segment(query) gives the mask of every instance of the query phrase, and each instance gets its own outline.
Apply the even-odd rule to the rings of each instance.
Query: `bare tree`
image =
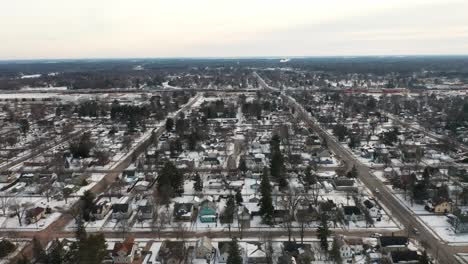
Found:
[[[288,241],[291,241],[292,231],[293,226],[292,226],[294,218],[295,213],[299,204],[303,199],[303,195],[298,191],[296,189],[290,188],[287,191],[283,192],[281,197],[283,205],[284,205],[287,212],[288,213],[283,216],[283,224],[287,230],[288,234]]]
[[[9,210],[10,210],[14,213],[13,214],[17,216],[20,227],[23,223],[22,220],[28,210],[34,206],[35,205],[29,202],[28,202],[21,204],[20,204],[18,200],[14,199],[13,200],[11,204],[10,203]]]
[[[0,196],[0,205],[3,215],[6,215],[6,212],[10,204],[12,199],[4,193],[1,193]]]
[[[40,185],[40,192],[46,196],[47,202],[51,201],[50,200],[50,197],[52,193],[52,181],[51,179],[47,179],[45,182]]]
[[[118,228],[119,232],[122,236],[125,239],[130,228],[129,224],[128,219],[124,217],[125,218],[120,219],[118,223]]]
[[[177,239],[179,239],[184,242],[185,242],[186,230],[187,232],[184,222],[179,221],[175,223],[174,227],[174,231]]]

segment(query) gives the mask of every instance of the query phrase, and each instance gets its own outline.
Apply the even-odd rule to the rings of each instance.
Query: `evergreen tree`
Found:
[[[241,173],[242,171],[242,174],[245,174],[246,173],[248,169],[246,165],[245,159],[243,158],[241,158],[239,162],[238,169]]]
[[[77,241],[85,241],[87,237],[86,228],[85,230],[84,224],[81,217],[78,217],[77,221],[76,222],[76,227],[75,236],[77,239]]]
[[[429,263],[429,258],[427,254],[427,252],[425,249],[419,260],[419,264],[429,264],[430,262]]]
[[[237,190],[236,193],[236,197],[235,195],[236,202],[238,206],[242,204],[243,200],[243,198],[240,190]]]
[[[355,165],[353,165],[353,166],[350,172],[349,171],[349,175],[348,177],[352,178],[356,178],[358,177],[358,173],[357,169]]]
[[[57,239],[56,241],[55,239],[55,244],[51,251],[48,255],[48,263],[51,264],[62,264],[64,261],[64,251],[62,243]]]
[[[243,262],[237,240],[236,238],[233,238],[231,242],[229,244],[229,253],[226,264],[242,264]]]
[[[203,190],[203,183],[201,178],[199,174],[197,172],[195,176],[195,180],[194,187],[195,191],[200,192]]]
[[[34,236],[32,241],[33,253],[33,257],[35,261],[43,261],[45,256],[46,256],[45,252],[42,245],[39,240],[35,237]]]
[[[82,220],[89,221],[90,219],[90,214],[95,204],[94,205],[95,194],[88,190],[84,192],[80,199],[81,205]]]
[[[335,263],[340,264],[342,263],[342,259],[340,250],[339,239],[341,238],[335,237],[333,240],[332,248],[330,252],[330,257],[334,262]]]
[[[261,214],[263,220],[265,224],[272,225],[273,223],[273,218],[274,208],[272,202],[271,187],[268,175],[268,171],[266,167],[265,166],[263,173],[260,186],[261,197],[260,202],[260,216]]]
[[[30,125],[28,120],[26,119],[21,119],[19,122],[19,126],[21,133],[26,134],[30,129]]]
[[[183,175],[172,162],[168,161],[167,161],[162,169],[159,174],[158,181],[158,190],[161,191],[161,187],[164,186],[171,186],[173,191],[178,194],[184,193],[183,192],[183,188],[184,180]]]
[[[228,224],[229,233],[231,234],[231,225],[234,219],[234,217],[236,206],[234,199],[235,198],[231,195],[230,195],[227,201],[223,215],[223,222]]]
[[[18,264],[30,264],[30,262],[27,257],[26,258],[23,254],[23,256],[19,258],[19,260],[15,263]]]
[[[287,187],[287,182],[285,177],[285,173],[284,158],[281,152],[273,152],[270,164],[271,166],[270,172],[272,177],[278,181],[280,187],[283,188]]]
[[[320,224],[318,228],[317,229],[317,237],[319,238],[320,242],[320,246],[322,250],[326,253],[328,253],[328,239],[331,234],[331,231],[329,230],[328,221],[328,217],[326,214],[322,214]]]
[[[171,118],[167,118],[166,120],[165,127],[167,131],[172,131],[172,130],[174,126],[174,120]]]
[[[71,263],[81,263],[98,264],[102,263],[107,254],[107,247],[105,241],[104,235],[100,234],[87,236],[86,232],[83,225],[82,221],[78,220],[76,234],[75,232],[77,241],[71,246]]]

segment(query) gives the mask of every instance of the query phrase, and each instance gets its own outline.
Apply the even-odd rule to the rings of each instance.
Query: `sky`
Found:
[[[263,0],[39,0],[1,0],[0,11],[0,60],[16,59],[124,58],[190,57],[325,56],[399,55],[468,55],[468,0]]]

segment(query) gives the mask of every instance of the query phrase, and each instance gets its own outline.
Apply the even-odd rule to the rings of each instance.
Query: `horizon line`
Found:
[[[417,57],[468,57],[468,53],[466,54],[418,54],[396,55],[329,55],[287,56],[276,55],[272,56],[195,56],[165,57],[98,57],[66,58],[46,58],[24,59],[0,59],[0,63],[13,62],[38,62],[57,61],[61,62],[66,61],[109,61],[116,60],[114,61],[131,60],[194,60],[198,59],[213,60],[225,59],[226,60],[233,60],[240,59],[238,60],[257,59],[269,60],[280,59],[302,59],[325,58],[342,58],[346,59],[359,58],[380,58]]]

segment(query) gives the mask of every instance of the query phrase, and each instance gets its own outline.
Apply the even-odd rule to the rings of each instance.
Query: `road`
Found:
[[[445,144],[447,143],[447,140],[453,147],[454,145],[456,150],[461,150],[465,152],[468,152],[468,147],[465,145],[457,141],[429,131],[426,129],[420,126],[416,126],[403,120],[399,117],[394,115],[387,112],[383,113],[391,120],[402,126],[412,130],[417,131],[422,133],[428,137],[436,140]]]
[[[300,118],[320,136],[327,140],[328,146],[335,154],[349,166],[356,166],[359,175],[359,179],[370,189],[374,196],[378,198],[391,212],[392,216],[398,220],[403,225],[407,231],[417,228],[421,233],[415,237],[424,243],[428,251],[441,263],[459,263],[454,254],[462,249],[460,248],[447,245],[438,240],[424,225],[420,223],[416,216],[397,200],[397,199],[385,185],[376,177],[371,173],[371,169],[359,161],[349,150],[345,148],[332,136],[320,127],[304,109],[301,105],[300,105],[291,97],[281,93],[281,98],[295,108]],[[264,89],[275,92],[279,92],[279,89],[271,87],[256,73],[259,83]]]
[[[38,147],[22,156],[15,158],[6,164],[0,166],[0,171],[6,171],[19,164],[22,162],[40,155],[47,151],[48,151],[70,140],[79,136],[88,131],[89,131],[99,125],[99,124],[94,125],[94,126],[81,129],[77,131],[73,132],[66,136],[62,137],[57,140],[52,141],[43,143]]]
[[[0,232],[0,236],[20,238],[31,238],[35,237],[39,239],[44,246],[49,242],[57,238],[66,237],[71,237],[74,232],[63,232],[65,226],[73,220],[72,215],[68,213],[63,213],[59,218],[42,231],[19,231],[9,230]],[[149,132],[148,136],[141,140],[127,155],[114,165],[104,177],[95,185],[89,190],[96,194],[101,193],[107,189],[109,185],[113,183],[118,176],[131,164],[134,156],[142,153],[151,142],[151,135]],[[197,102],[201,95],[198,94],[176,112],[169,116],[176,117],[193,106],[194,103]],[[165,130],[165,126],[163,125],[158,128],[152,129],[156,136],[156,137],[160,137]],[[29,245],[20,253],[30,257],[32,248]],[[77,202],[72,206],[77,206]]]

